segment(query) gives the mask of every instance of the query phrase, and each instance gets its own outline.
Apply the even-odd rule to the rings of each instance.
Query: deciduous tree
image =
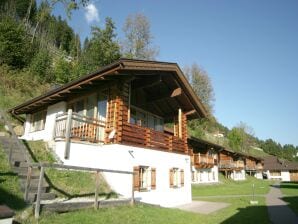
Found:
[[[158,49],[152,45],[153,37],[150,30],[150,23],[148,19],[145,15],[138,13],[139,14],[130,15],[128,16],[124,25],[123,30],[125,35],[125,39],[122,43],[122,52],[124,57],[137,59],[141,59],[154,60],[158,54]]]
[[[212,112],[213,108],[213,104],[215,100],[214,92],[212,84],[209,76],[207,72],[201,68],[196,64],[193,64],[191,67],[187,66],[183,69],[186,76],[195,92],[198,96],[210,114]]]

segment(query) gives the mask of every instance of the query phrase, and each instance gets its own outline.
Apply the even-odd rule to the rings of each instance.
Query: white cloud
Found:
[[[85,17],[88,23],[97,22],[99,22],[99,15],[98,10],[94,4],[92,3],[88,4],[85,8]]]

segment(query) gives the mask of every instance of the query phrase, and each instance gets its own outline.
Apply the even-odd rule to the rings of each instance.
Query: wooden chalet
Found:
[[[245,155],[238,153],[235,152],[227,149],[224,149],[219,152],[219,171],[224,173],[226,177],[231,177],[234,179],[237,179],[232,176],[236,173],[236,174],[242,176],[238,179],[245,179],[245,172],[244,174],[245,166]]]
[[[258,172],[262,172],[263,170],[263,159],[261,158],[254,157],[250,156],[246,156],[248,157],[245,157],[245,169],[247,173],[251,176],[256,174]]]
[[[200,169],[212,168],[215,166],[213,165],[218,165],[218,151],[223,148],[222,146],[203,140],[193,137],[188,138],[188,142],[190,150],[190,154],[192,159],[192,163],[194,167]]]
[[[17,115],[22,114],[29,114],[34,127],[32,128],[42,129],[44,125],[47,107],[61,101],[67,102],[67,111],[56,115],[55,122],[54,139],[59,140],[64,139],[68,141],[82,141],[107,144],[112,143],[118,143],[162,150],[172,152],[188,154],[187,133],[186,123],[188,119],[207,117],[205,108],[192,89],[176,63],[122,59],[95,72],[31,100],[13,108],[10,112]],[[164,132],[165,123],[174,123],[174,133]]]
[[[188,138],[188,142],[190,150],[191,161],[192,167],[192,182],[195,183],[211,183],[218,182],[218,153],[223,147],[210,142],[193,137]]]

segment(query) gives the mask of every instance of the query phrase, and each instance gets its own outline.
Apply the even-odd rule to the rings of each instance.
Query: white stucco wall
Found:
[[[245,176],[245,170],[241,170],[237,171],[234,170],[231,174],[231,179],[232,179],[236,181],[240,180],[244,180],[246,179]]]
[[[47,109],[47,113],[46,118],[45,125],[43,130],[31,132],[31,123],[30,125],[31,115],[27,113],[26,117],[24,134],[21,138],[27,140],[40,140],[51,141],[53,138],[55,122],[55,118],[57,113],[62,113],[66,111],[66,102],[63,101],[56,104],[52,105],[50,105]]]
[[[64,160],[64,150],[65,142],[61,141],[62,142],[56,142],[54,149],[56,153],[63,162],[68,165],[74,165],[86,167],[90,167],[108,169],[127,171],[133,171],[133,166],[148,166],[156,168],[156,189],[148,192],[135,192],[135,197],[146,203],[156,204],[167,207],[170,207],[191,202],[191,183],[190,158],[188,155],[184,155],[137,147],[127,146],[118,144],[102,145],[75,143],[71,143],[70,156],[68,160]],[[132,176],[125,174],[104,173],[106,179],[114,191],[126,197],[131,197],[132,187]],[[169,170],[172,168],[184,169],[184,186],[180,188],[170,188],[169,183]]]
[[[192,183],[217,183],[218,181],[218,167],[216,166],[212,167],[214,168],[206,169],[198,169],[194,167],[192,167],[193,174],[194,176],[194,180],[192,180]]]
[[[263,179],[263,176],[262,171],[256,171],[255,175],[253,176],[258,179]]]
[[[290,181],[290,172],[288,171],[281,171],[281,175],[279,176],[272,176],[271,177],[270,172],[268,169],[266,172],[268,180],[269,179],[273,179],[271,180],[278,179],[284,181]]]

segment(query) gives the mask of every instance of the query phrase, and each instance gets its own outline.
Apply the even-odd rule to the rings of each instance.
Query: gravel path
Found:
[[[275,224],[297,224],[298,222],[298,218],[294,212],[287,206],[287,203],[282,200],[281,201],[282,195],[280,188],[280,183],[276,183],[272,186],[271,187],[270,191],[266,196],[266,202],[269,215],[271,222]]]

